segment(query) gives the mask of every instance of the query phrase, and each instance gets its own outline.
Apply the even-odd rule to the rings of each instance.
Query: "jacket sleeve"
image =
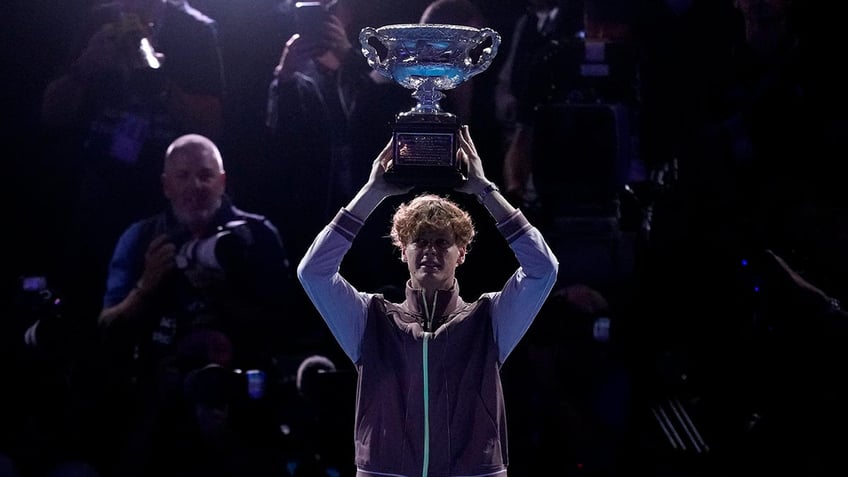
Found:
[[[502,290],[491,294],[493,327],[499,350],[499,359],[502,364],[530,326],[549,295],[556,281],[559,263],[557,259],[539,231],[529,223],[520,211],[516,211],[511,217],[498,225],[499,230],[508,242],[519,263],[519,267],[508,280]]]
[[[306,293],[328,326],[331,332],[344,351],[354,363],[359,360],[361,343],[369,302],[374,295],[357,291],[349,282],[340,275],[339,270],[343,257],[351,247],[353,239],[364,223],[343,209],[317,236],[298,265],[297,275]]]
[[[103,308],[111,307],[123,301],[132,290],[143,271],[144,264],[143,259],[147,244],[143,242],[141,223],[134,223],[122,233],[116,245],[110,260],[103,301]]]

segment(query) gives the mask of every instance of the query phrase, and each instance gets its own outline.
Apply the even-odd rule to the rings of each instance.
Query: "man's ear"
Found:
[[[465,259],[467,250],[466,247],[460,247],[459,250],[459,255],[457,259],[457,265],[463,264]]]
[[[401,248],[401,261],[404,263],[408,262],[407,261],[406,251],[405,247],[403,248]]]

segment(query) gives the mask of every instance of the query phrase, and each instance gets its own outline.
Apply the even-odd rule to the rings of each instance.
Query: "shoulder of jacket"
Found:
[[[230,208],[232,212],[236,217],[249,221],[262,222],[266,222],[268,221],[267,217],[261,214],[249,212],[232,205]]]

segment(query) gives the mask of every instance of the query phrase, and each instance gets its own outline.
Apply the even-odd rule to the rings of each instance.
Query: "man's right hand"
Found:
[[[392,167],[394,154],[394,142],[391,138],[384,148],[377,157],[372,164],[372,169],[370,174],[368,183],[366,185],[373,189],[380,190],[385,196],[400,195],[408,192],[415,186],[394,184],[385,180],[385,172]]]
[[[307,64],[313,57],[317,56],[326,49],[318,43],[304,38],[300,34],[296,33],[289,38],[285,45],[279,62],[274,71],[274,76],[281,81],[285,81],[292,78],[297,71],[304,71]]]
[[[149,245],[145,253],[145,264],[143,273],[137,284],[138,288],[145,293],[150,293],[156,290],[161,284],[164,279],[172,270],[176,268],[176,247],[167,234],[162,234],[153,239]]]
[[[385,171],[391,167],[393,158],[393,139],[391,139],[373,162],[368,181],[363,186],[345,208],[356,217],[364,221],[382,200],[390,196],[404,194],[412,190],[414,186],[394,184],[385,180],[384,175]]]

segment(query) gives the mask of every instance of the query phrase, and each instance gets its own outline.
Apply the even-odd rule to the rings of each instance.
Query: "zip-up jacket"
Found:
[[[358,372],[355,426],[355,461],[358,477],[446,477],[505,476],[508,463],[506,418],[500,374],[502,364],[529,327],[555,283],[559,263],[537,229],[518,211],[497,226],[506,239],[520,264],[501,291],[486,293],[470,304],[462,300],[456,280],[450,290],[438,290],[433,301],[425,300],[423,290],[413,289],[407,281],[405,302],[398,304],[387,301],[382,295],[360,292],[339,274],[339,268],[363,222],[343,209],[317,237],[298,266],[298,276],[306,292]]]

